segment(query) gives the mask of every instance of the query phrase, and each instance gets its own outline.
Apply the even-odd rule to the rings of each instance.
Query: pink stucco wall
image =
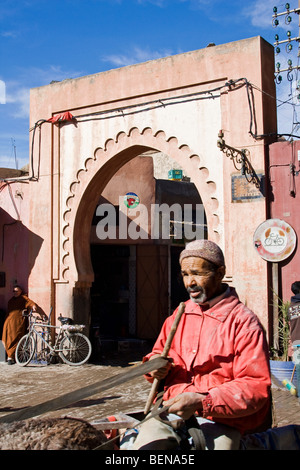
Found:
[[[299,204],[300,190],[300,155],[298,158],[298,152],[300,152],[300,141],[289,142],[285,142],[279,142],[275,143],[270,146],[270,164],[269,168],[271,189],[270,218],[276,218],[286,221],[294,230],[298,238],[300,231]],[[292,283],[300,280],[300,260],[299,239],[292,255],[285,260],[279,263],[279,268],[280,294],[285,301],[290,300],[292,293],[290,288]]]
[[[18,181],[20,174],[14,174],[10,169],[0,171],[0,177],[8,180],[0,182],[0,208],[1,248],[0,271],[5,273],[5,286],[0,288],[0,309],[6,311],[8,299],[12,297],[12,289],[15,284],[19,284],[23,288],[24,292],[28,292],[29,287],[28,283],[32,269],[40,250],[43,241],[39,236],[32,232],[28,224],[29,208],[29,198],[28,194],[29,182],[26,176],[21,177]]]
[[[57,124],[44,123],[37,128],[33,157],[35,179],[30,182],[26,195],[26,225],[30,231],[29,246],[31,268],[28,279],[29,293],[47,312],[52,304],[59,315],[60,311],[72,315],[75,300],[82,296],[81,306],[84,310],[93,275],[89,255],[90,227],[92,216],[100,195],[116,171],[133,158],[150,149],[166,153],[180,163],[196,186],[203,201],[207,215],[209,238],[220,244],[224,251],[227,263],[227,282],[235,286],[242,300],[259,315],[268,329],[268,275],[266,266],[253,250],[252,236],[256,228],[267,216],[267,199],[236,203],[232,201],[232,177],[236,172],[232,162],[217,147],[218,130],[223,129],[225,142],[234,148],[249,148],[251,162],[256,171],[265,172],[268,138],[257,139],[249,133],[250,113],[245,83],[230,87],[227,82],[245,77],[254,85],[252,91],[254,96],[256,129],[258,135],[276,131],[276,102],[269,96],[275,94],[273,75],[274,66],[273,47],[258,37],[245,40],[204,49],[50,85],[31,90],[30,128],[40,121],[67,110],[77,117],[77,122]],[[164,100],[174,99],[172,106],[160,104]],[[41,241],[36,259],[36,238]],[[189,94],[190,100],[181,98]],[[140,111],[144,102],[145,112]]]

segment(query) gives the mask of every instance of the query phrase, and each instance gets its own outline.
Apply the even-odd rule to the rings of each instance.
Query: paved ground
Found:
[[[46,365],[32,365],[21,368],[17,365],[9,366],[5,363],[0,363],[0,416],[26,407],[35,405],[111,377],[120,373],[140,362],[141,355],[127,355],[123,353],[120,358],[111,357],[99,364],[87,364],[80,366],[69,366],[64,364]],[[45,414],[44,416],[70,416],[85,419],[90,421],[121,412],[140,410],[144,408],[150,388],[142,376],[115,388],[112,388],[100,394],[92,396],[64,409]]]
[[[82,366],[69,366],[64,364],[44,365],[33,365],[22,367],[16,365],[10,366],[4,362],[0,362],[0,417],[25,408],[39,404],[43,402],[122,373],[140,362],[144,354],[149,351],[146,344],[140,350],[134,351],[110,352],[97,364],[89,363]],[[106,391],[86,398],[65,408],[46,413],[42,416],[69,416],[86,420],[90,422],[115,414],[143,410],[151,387],[143,377],[139,377],[124,384]],[[274,406],[273,419],[273,427],[279,427],[294,424],[300,425],[300,399],[292,395],[278,383],[274,382],[272,388]]]
[[[280,388],[273,385],[272,390],[274,405],[273,422],[273,426],[276,427],[284,426],[292,424],[300,425],[300,398],[291,395],[289,391],[280,387]]]
[[[113,376],[122,372],[140,362],[142,351],[128,353],[124,352],[120,354],[108,357],[99,364],[87,364],[78,367],[61,364],[49,365],[33,365],[21,368],[17,365],[9,366],[5,362],[0,362],[0,417],[28,406],[32,406]],[[66,408],[45,414],[44,416],[70,416],[84,419],[90,422],[120,412],[126,413],[132,411],[143,410],[151,387],[142,376],[115,388],[110,389],[105,392],[84,399]],[[300,424],[300,402],[298,398],[293,396],[285,389],[274,384],[273,389],[274,411],[274,426],[284,426],[288,424]]]

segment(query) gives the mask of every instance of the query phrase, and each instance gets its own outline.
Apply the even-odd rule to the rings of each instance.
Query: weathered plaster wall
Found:
[[[8,301],[12,296],[13,285],[18,284],[23,288],[24,292],[28,292],[28,280],[32,269],[44,240],[32,232],[28,220],[29,211],[28,180],[15,181],[10,179],[5,182],[0,183],[0,234],[1,245],[0,256],[0,271],[5,273],[5,285],[0,288],[0,309],[6,311]],[[19,178],[19,175],[14,175],[6,171],[5,175],[1,175],[2,178]],[[29,245],[30,238],[34,243]]]
[[[293,142],[279,142],[275,143],[270,146],[270,181],[272,192],[270,218],[277,218],[283,220],[293,228],[298,238],[300,231],[299,204],[300,178],[300,163],[298,153],[300,150],[300,141]],[[300,260],[299,240],[298,240],[294,251],[290,257],[279,263],[279,294],[284,301],[288,301],[292,295],[291,288],[292,283],[300,280],[300,274],[299,270]]]
[[[260,315],[267,326],[267,269],[253,251],[252,238],[255,229],[266,217],[266,200],[236,204],[231,202],[231,175],[235,170],[231,162],[217,147],[218,130],[223,129],[226,143],[237,148],[249,148],[251,162],[255,169],[265,171],[266,141],[254,139],[249,133],[250,115],[245,85],[228,87],[226,82],[244,77],[254,85],[255,113],[258,135],[272,131],[276,125],[275,102],[261,91],[274,92],[273,69],[273,48],[259,37],[251,39],[204,49],[73,80],[67,80],[31,91],[31,128],[39,119],[47,119],[60,112],[69,111],[76,117],[77,122],[57,125],[46,123],[41,126],[41,145],[36,141],[33,154],[35,172],[39,171],[39,181],[30,183],[29,224],[34,233],[44,240],[37,260],[30,274],[29,286],[33,296],[38,297],[45,306],[55,305],[58,312],[71,313],[73,306],[73,287],[88,289],[92,279],[91,263],[87,260],[91,218],[100,194],[115,171],[132,158],[152,148],[172,156],[186,171],[199,190],[208,218],[209,237],[219,243],[224,250],[227,261],[227,280],[236,286],[241,298]]]

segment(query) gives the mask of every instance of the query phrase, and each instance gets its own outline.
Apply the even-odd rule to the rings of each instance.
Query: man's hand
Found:
[[[202,410],[202,401],[205,397],[205,395],[199,393],[187,392],[188,393],[183,393],[171,399],[164,402],[164,406],[169,406],[169,413],[174,413],[181,417],[185,420],[189,419],[197,410],[200,411]]]
[[[167,359],[166,357],[166,365],[157,370],[153,370],[150,374],[152,377],[158,380],[160,380],[164,379],[167,375],[169,371],[173,366],[172,358],[168,357]],[[154,359],[161,356],[158,354],[154,355],[148,360],[150,360]]]

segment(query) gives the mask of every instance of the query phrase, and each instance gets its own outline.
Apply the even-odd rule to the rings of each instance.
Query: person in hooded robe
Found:
[[[36,304],[26,296],[20,286],[17,285],[13,287],[13,297],[8,302],[7,314],[4,322],[3,329],[2,338],[7,356],[7,362],[9,366],[15,363],[15,353],[18,343],[22,336],[26,334],[28,323],[27,318],[23,316],[23,310],[30,309],[36,312]]]

